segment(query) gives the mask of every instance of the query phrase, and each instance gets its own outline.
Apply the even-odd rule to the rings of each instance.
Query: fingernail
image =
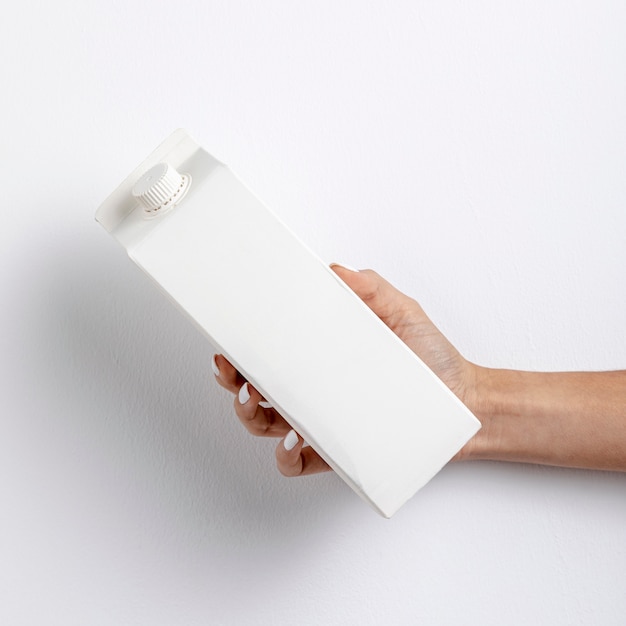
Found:
[[[292,450],[298,442],[298,436],[295,430],[290,430],[284,439],[283,444],[286,451]]]
[[[220,371],[218,365],[217,367],[216,358],[217,355],[214,354],[211,361],[211,365],[213,372],[216,377],[220,377]]]
[[[250,398],[249,385],[246,381],[242,386],[239,391],[238,395],[238,399],[240,404],[246,404],[249,400]]]
[[[265,409],[269,409],[274,407],[273,406],[270,402],[264,401],[260,401],[259,404],[259,406]]]
[[[330,264],[330,267],[337,266],[338,266],[353,272],[358,272],[359,270],[352,267],[346,264],[334,262]]]

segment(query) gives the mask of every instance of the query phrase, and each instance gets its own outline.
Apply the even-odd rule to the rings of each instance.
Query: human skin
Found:
[[[414,351],[481,421],[482,428],[455,457],[454,461],[477,459],[521,462],[580,468],[626,471],[626,371],[545,373],[486,368],[466,360],[428,318],[418,303],[398,290],[372,270],[356,271],[334,264],[331,268],[372,310],[401,339]],[[223,355],[215,355],[213,365],[218,383],[235,394],[234,412],[252,435],[282,438],[276,449],[277,466],[285,476],[300,476],[330,470],[329,466],[302,440],[273,408],[260,405],[264,398],[235,369]]]

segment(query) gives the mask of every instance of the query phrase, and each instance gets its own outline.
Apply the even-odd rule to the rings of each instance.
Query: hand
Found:
[[[372,310],[401,339],[426,363],[461,400],[467,404],[472,401],[476,366],[465,360],[428,318],[417,302],[400,292],[372,270],[355,271],[333,264],[332,269]],[[283,437],[276,450],[277,465],[282,474],[289,476],[299,476],[330,470],[328,464],[297,435],[275,409],[268,406],[259,392],[239,374],[223,355],[215,355],[213,365],[218,383],[235,394],[234,406],[236,414],[249,432],[255,436]]]

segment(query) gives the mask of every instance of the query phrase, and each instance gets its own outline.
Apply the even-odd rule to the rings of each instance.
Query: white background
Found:
[[[626,8],[622,2],[232,2],[113,1],[105,2],[18,2],[4,8],[0,29],[2,211],[1,220],[0,624],[165,624],[508,624],[624,624],[626,617],[626,475],[492,463],[449,465],[389,522],[378,517],[334,475],[288,481],[274,471],[273,442],[247,437],[210,373],[211,348],[135,267],[92,217],[101,200],[174,128],[181,126],[230,167],[325,260],[373,267],[415,298],[466,356],[484,365],[545,370],[622,368],[626,366],[626,283]]]

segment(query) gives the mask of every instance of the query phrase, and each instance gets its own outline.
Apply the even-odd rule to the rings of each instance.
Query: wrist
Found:
[[[559,396],[553,381],[548,380],[548,375],[522,371],[486,368],[476,366],[475,402],[469,407],[481,422],[482,428],[464,449],[461,458],[542,463],[549,463],[559,439],[560,420],[548,419],[554,414],[550,409],[555,397]],[[563,405],[564,401],[559,399],[557,405]]]
[[[478,432],[464,447],[457,459],[501,459],[506,456],[506,437],[502,425],[502,416],[510,414],[515,406],[509,394],[510,384],[506,377],[511,373],[506,370],[493,369],[471,364],[472,372],[472,382],[471,391],[466,395],[464,402],[481,423],[481,428]]]

